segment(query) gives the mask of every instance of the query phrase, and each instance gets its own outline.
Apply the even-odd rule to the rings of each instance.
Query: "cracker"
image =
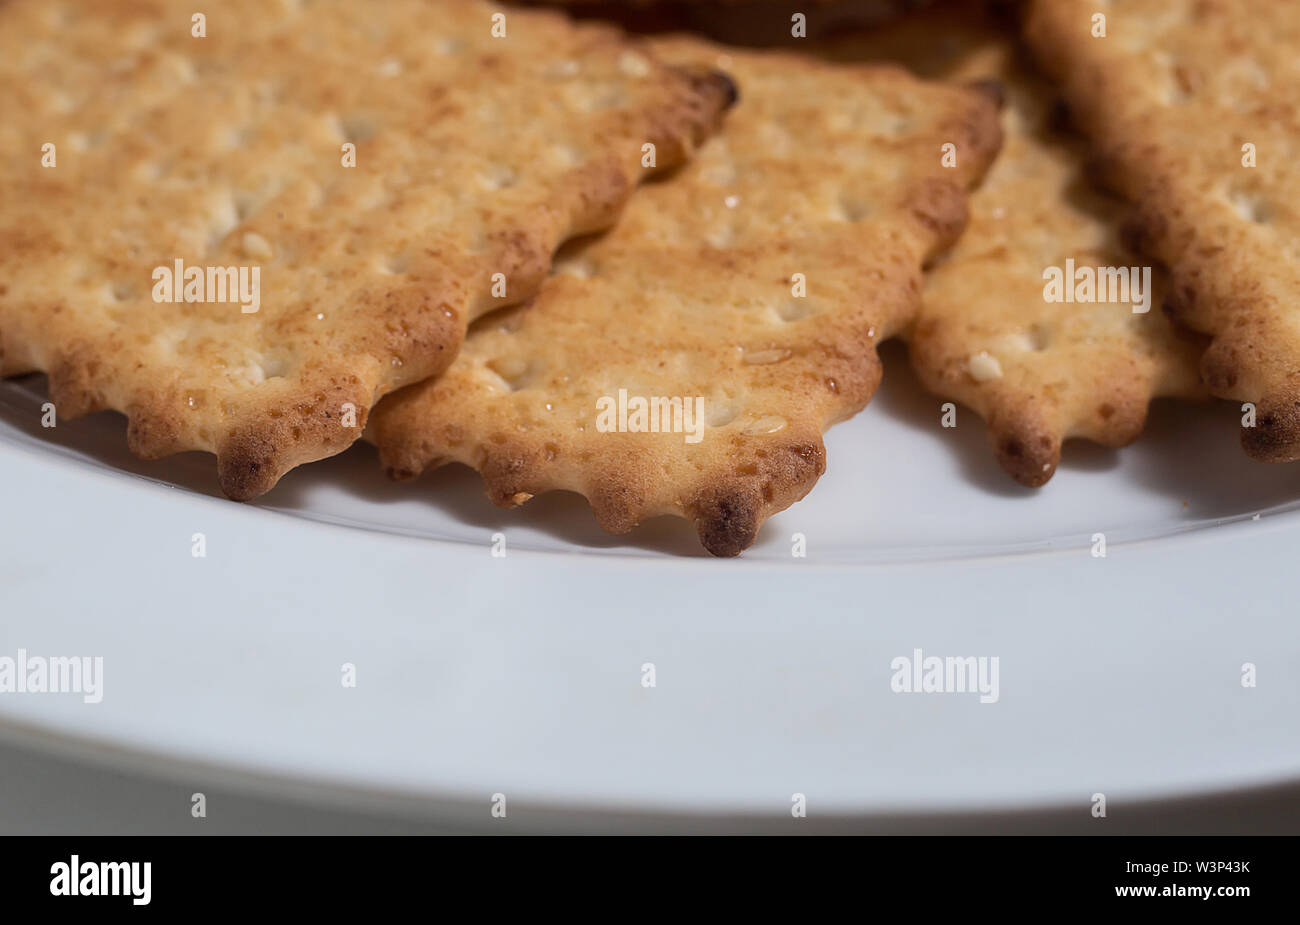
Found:
[[[964,236],[928,275],[916,326],[906,334],[912,365],[928,389],[971,408],[987,421],[991,443],[1003,468],[1025,486],[1042,486],[1055,471],[1065,439],[1081,437],[1112,447],[1129,443],[1141,433],[1150,401],[1157,396],[1195,397],[1203,394],[1197,370],[1202,343],[1176,329],[1163,310],[1163,270],[1128,250],[1118,238],[1124,203],[1091,186],[1085,176],[1085,150],[1080,140],[1058,128],[1052,89],[1034,73],[1013,42],[1014,27],[985,12],[983,3],[964,3],[926,13],[880,31],[834,43],[829,51],[842,60],[895,60],[930,78],[995,84],[1003,96],[1003,150],[970,201],[971,219]],[[1150,280],[1137,313],[1130,302],[1047,301],[1044,274],[1051,268],[1089,272],[1098,267],[1131,268],[1127,282]]]
[[[978,91],[923,83],[895,67],[844,68],[803,58],[738,52],[690,39],[666,39],[656,45],[667,60],[730,68],[740,87],[740,101],[721,131],[674,177],[644,188],[608,235],[569,249],[535,299],[504,316],[486,318],[471,332],[461,356],[444,376],[393,395],[375,410],[368,433],[390,473],[400,479],[453,460],[478,468],[493,502],[512,507],[545,490],[566,489],[586,495],[602,528],[619,534],[651,516],[674,515],[690,519],[709,553],[734,556],[752,543],[763,520],[803,497],[825,469],[823,430],[864,408],[881,378],[875,344],[907,326],[916,310],[923,262],[955,239],[965,220],[965,191],[990,161],[999,143],[995,105]],[[636,432],[634,399],[680,399],[684,414],[659,432]],[[703,423],[695,442],[685,415],[686,401],[703,398]],[[957,167],[941,167],[943,144],[957,145]],[[626,420],[604,417],[600,415],[612,403],[627,410]]]
[[[1044,65],[1059,80],[1072,114],[1098,147],[1102,176],[1137,205],[1128,226],[1133,243],[1170,266],[1169,306],[1179,320],[1212,337],[1200,363],[1203,380],[1214,395],[1255,404],[1255,426],[1242,427],[1243,447],[1255,458],[1274,461],[1300,459],[1300,319],[1295,302],[1300,289],[1300,135],[1296,106],[1300,95],[1300,6],[1269,0],[1129,0],[1108,5],[1086,0],[1041,0],[1031,5],[1025,33]],[[1105,15],[1105,37],[1092,37],[1096,15]]]
[[[7,160],[0,187],[0,372],[46,371],[61,419],[111,407],[129,416],[129,446],[144,458],[197,449],[216,453],[221,487],[234,499],[257,497],[294,465],[340,452],[361,434],[370,407],[386,392],[441,371],[453,358],[469,321],[491,308],[527,297],[545,277],[552,251],[564,238],[608,225],[642,174],[643,144],[655,144],[659,169],[683,160],[735,91],[723,76],[670,70],[605,26],[574,26],[556,13],[510,11],[502,38],[493,34],[495,7],[477,2],[230,2],[211,6],[197,38],[193,4],[156,0],[72,4],[16,1],[0,5],[0,147]],[[257,267],[261,299],[225,300],[206,267],[245,267],[249,291]],[[177,269],[203,274],[189,294],[209,301],[155,301],[171,292],[154,268]],[[54,167],[41,164],[45,143],[53,143]]]

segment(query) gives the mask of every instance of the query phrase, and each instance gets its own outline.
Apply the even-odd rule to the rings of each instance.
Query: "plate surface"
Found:
[[[810,816],[1088,805],[1094,792],[1123,802],[1300,778],[1300,624],[1291,605],[1300,537],[1300,468],[1253,463],[1239,451],[1235,407],[1157,405],[1146,437],[1121,452],[1071,444],[1056,478],[1039,492],[1019,488],[995,467],[980,420],[961,408],[955,429],[940,427],[940,401],[921,392],[895,348],[886,352],[885,387],[867,411],[828,434],[828,472],[808,499],[770,521],[742,559],[722,562],[703,555],[685,522],[660,518],[621,538],[603,535],[576,495],[546,495],[511,513],[491,507],[472,471],[448,468],[405,486],[386,483],[368,446],[294,472],[258,504],[238,505],[217,497],[213,459],[196,453],[146,464],[126,452],[122,418],[111,414],[41,428],[44,381],[35,376],[0,384],[0,490],[7,523],[0,560],[0,656],[103,656],[103,702],[88,705],[76,694],[0,694],[0,728],[108,749],[162,766],[194,764],[428,807],[484,812],[494,792],[525,806],[649,812],[767,813],[788,818],[793,794],[805,794]],[[997,702],[969,693],[894,693],[894,661],[921,651],[925,657],[998,657]],[[1242,686],[1244,664],[1255,665],[1256,687]],[[495,533],[505,534],[505,557],[491,555]],[[342,685],[344,664],[355,666],[356,687]],[[206,556],[193,557],[194,533],[203,533]],[[1105,534],[1106,557],[1093,556],[1096,533]],[[793,557],[794,534],[802,534],[807,557]]]

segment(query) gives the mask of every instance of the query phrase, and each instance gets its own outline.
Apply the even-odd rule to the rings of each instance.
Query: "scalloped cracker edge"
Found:
[[[535,292],[562,240],[607,226],[643,176],[643,145],[655,144],[657,170],[685,160],[735,95],[725,75],[669,69],[610,27],[572,24],[556,13],[512,11],[506,16],[479,0],[393,0],[382,4],[237,1],[213,7],[201,26],[179,0],[109,0],[78,6],[18,0],[0,5],[0,146],[8,162],[0,181],[0,373],[46,372],[61,419],[111,407],[128,415],[130,449],[147,459],[190,449],[216,453],[222,490],[240,501],[259,496],[291,467],[340,452],[361,435],[369,410],[382,395],[447,368],[474,317]],[[230,268],[257,274],[261,299],[225,300],[208,268]],[[157,301],[175,292],[154,270],[198,268],[205,285],[189,293],[206,301]]]
[[[566,489],[584,494],[604,530],[623,533],[650,516],[673,515],[690,519],[709,553],[733,557],[751,544],[764,520],[806,495],[826,467],[822,432],[865,407],[882,376],[875,345],[909,325],[917,309],[923,263],[955,240],[966,221],[965,192],[991,162],[1000,141],[995,103],[979,91],[922,82],[895,67],[838,67],[806,58],[741,52],[690,39],[664,39],[654,45],[665,60],[725,69],[737,77],[741,97],[724,130],[703,147],[691,165],[640,192],[611,233],[566,248],[550,278],[531,302],[476,324],[461,355],[443,376],[393,395],[376,408],[367,432],[391,475],[404,479],[453,460],[478,468],[493,502],[512,507],[543,491]],[[658,432],[644,432],[632,403],[661,400]],[[957,167],[942,167],[943,145],[956,145]]]
[[[1015,26],[988,12],[984,3],[951,3],[890,27],[837,42],[829,49],[840,60],[894,60],[929,78],[987,83],[1003,97],[1004,144],[999,157],[971,198],[971,220],[961,240],[928,274],[916,325],[906,335],[911,363],[929,391],[961,402],[987,421],[990,441],[1001,467],[1024,486],[1039,487],[1056,471],[1065,439],[1081,437],[1115,448],[1131,442],[1143,431],[1150,402],[1157,396],[1205,397],[1197,371],[1204,339],[1177,329],[1164,311],[1164,271],[1126,248],[1119,238],[1124,202],[1091,186],[1086,176],[1086,148],[1078,138],[1060,129],[1054,92],[1023,59],[1013,39]],[[1047,301],[1044,272],[1112,267],[1145,284],[1144,311],[1134,311],[1132,288],[1127,301]]]
[[[1268,462],[1300,459],[1300,176],[1294,168],[1300,157],[1300,5],[1259,0],[1132,0],[1102,8],[1087,0],[1036,0],[1029,9],[1025,35],[1046,70],[1059,82],[1071,114],[1097,147],[1097,175],[1135,204],[1125,227],[1128,243],[1169,266],[1168,306],[1178,321],[1211,337],[1199,369],[1212,395],[1255,404],[1255,425],[1241,428],[1242,445],[1251,456]]]

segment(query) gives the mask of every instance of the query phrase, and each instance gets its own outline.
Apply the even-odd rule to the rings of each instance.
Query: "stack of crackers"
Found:
[[[1039,0],[1027,2],[703,2],[584,3],[582,13],[466,0],[228,0],[203,13],[173,0],[0,0],[0,373],[44,372],[61,419],[109,408],[126,414],[129,446],[145,458],[196,449],[215,453],[221,489],[238,501],[267,493],[287,471],[369,440],[389,475],[405,480],[453,461],[477,468],[494,503],[513,507],[555,488],[584,494],[603,528],[620,533],[658,514],[688,518],[709,553],[734,556],[751,544],[764,520],[808,494],[827,465],[822,433],[865,408],[882,378],[877,344],[900,336],[925,387],[982,415],[1001,465],[1023,485],[1046,484],[1072,436],[1118,447],[1138,437],[1154,396],[1219,397],[1243,403],[1243,446],[1259,460],[1300,459],[1299,196],[1300,15],[1277,0]]]

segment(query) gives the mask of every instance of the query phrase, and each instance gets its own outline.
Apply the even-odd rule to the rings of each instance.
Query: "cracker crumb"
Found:
[[[792,355],[792,350],[785,348],[773,348],[762,350],[752,351],[744,353],[744,362],[751,365],[763,365],[781,362]]]
[[[549,66],[548,73],[551,77],[566,78],[573,77],[579,74],[581,67],[578,61],[566,58],[558,61]]]
[[[979,383],[1001,378],[1004,372],[998,360],[986,351],[981,351],[969,357],[968,366],[968,372],[973,379]]]
[[[788,421],[783,417],[776,415],[768,415],[755,420],[743,429],[744,434],[750,436],[767,435],[781,431],[788,425]]]
[[[619,59],[619,67],[623,74],[630,77],[645,77],[649,72],[649,66],[645,58],[633,52],[624,51]]]
[[[269,260],[273,255],[273,251],[268,241],[258,233],[248,232],[243,235],[242,244],[243,253],[249,258],[263,260]]]

